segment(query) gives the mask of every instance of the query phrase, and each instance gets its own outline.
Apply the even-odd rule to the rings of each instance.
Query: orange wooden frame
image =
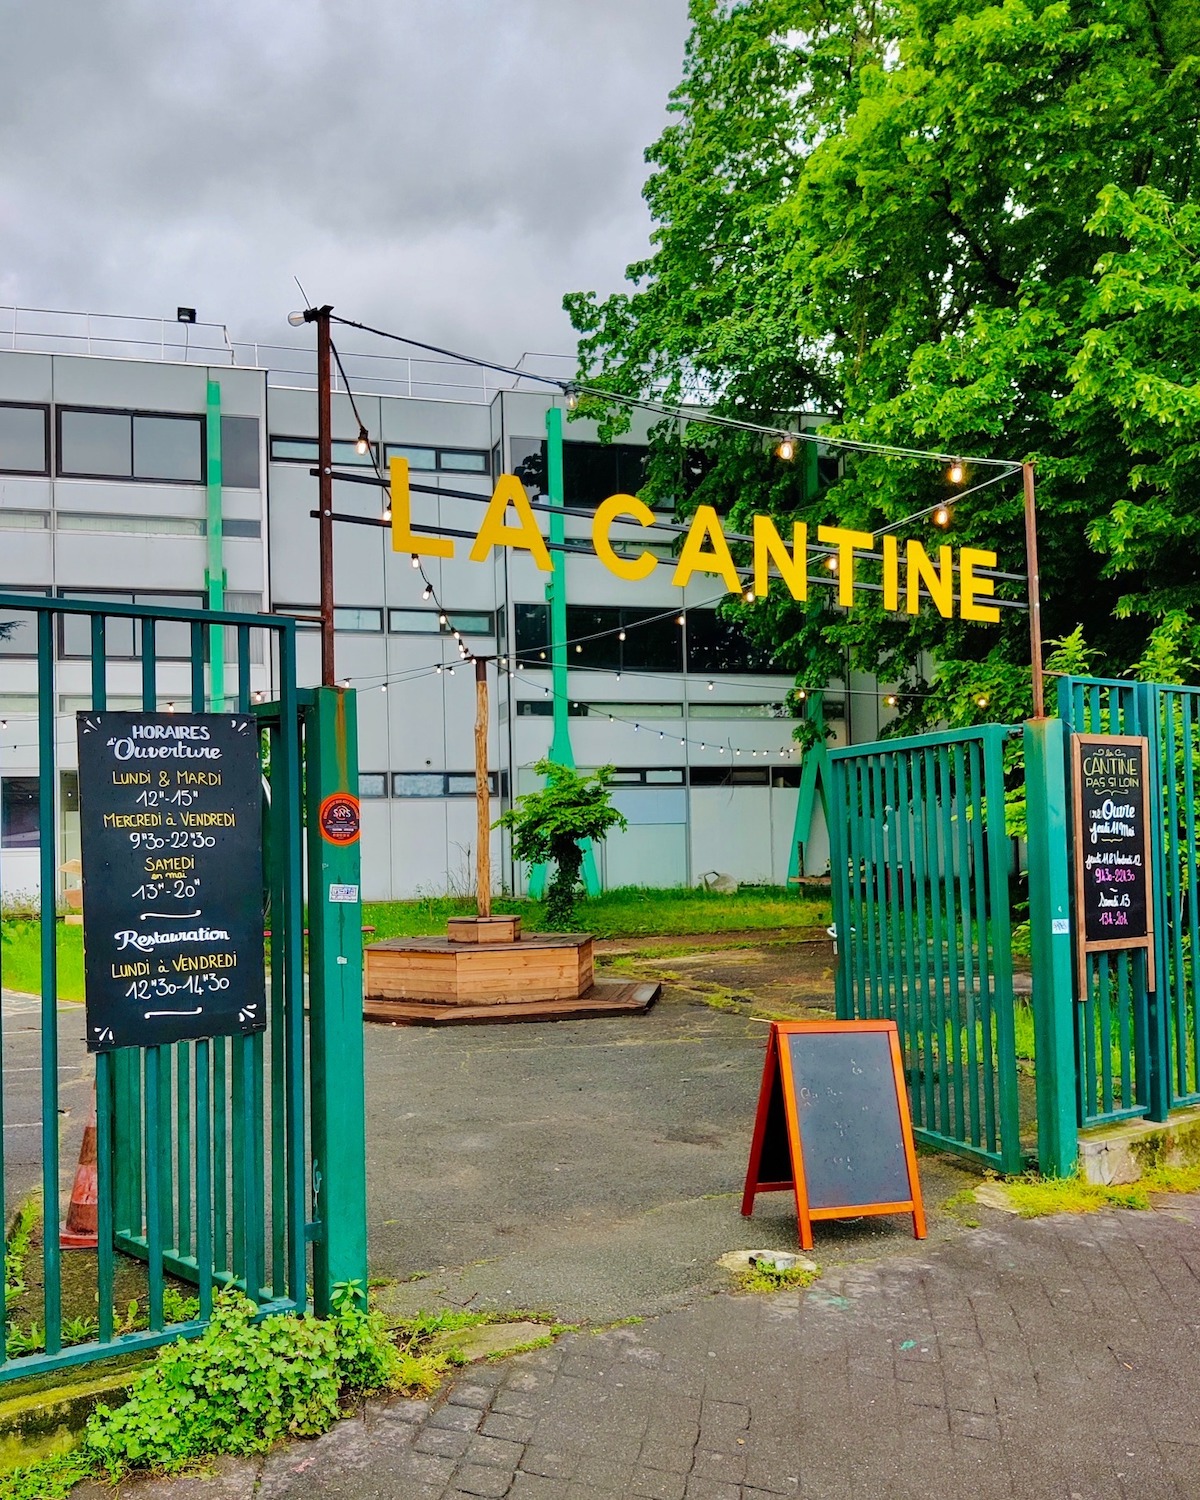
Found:
[[[885,1020],[777,1022],[771,1024],[741,1209],[743,1216],[750,1217],[757,1193],[794,1190],[801,1248],[813,1248],[812,1221],[852,1216],[911,1213],[915,1238],[924,1239],[927,1231],[901,1054],[896,1023]],[[888,1032],[898,1108],[911,1197],[903,1202],[855,1204],[810,1208],[807,1197],[802,1146],[790,1054],[780,1038],[793,1034],[853,1032]],[[770,1106],[777,1077],[782,1095],[792,1176],[786,1181],[760,1182],[759,1170],[764,1150]]]

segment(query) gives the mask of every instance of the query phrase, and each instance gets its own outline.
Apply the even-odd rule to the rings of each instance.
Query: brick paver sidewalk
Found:
[[[935,1249],[830,1273],[804,1294],[708,1297],[647,1324],[564,1338],[555,1348],[468,1370],[434,1402],[377,1402],[318,1441],[282,1447],[264,1462],[228,1463],[213,1480],[124,1486],[124,1494],[178,1500],[184,1496],[379,1500],[450,1500],[458,1496],[521,1500],[594,1500],[608,1496],[679,1500],[898,1500],[902,1497],[1029,1497],[1033,1500],[1153,1500],[1200,1496],[1200,1199],[1181,1198],[1158,1211],[1021,1221],[988,1212],[985,1227]]]

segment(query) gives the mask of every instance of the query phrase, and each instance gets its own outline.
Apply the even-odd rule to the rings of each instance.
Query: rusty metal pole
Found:
[[[1032,463],[1027,462],[1022,465],[1024,493],[1024,511],[1027,563],[1027,582],[1034,719],[1043,719],[1045,715],[1040,608],[1040,589],[1037,544],[1036,513],[1034,471]]]
[[[321,641],[321,682],[323,686],[335,686],[333,533],[331,372],[332,356],[330,320],[331,305],[311,310],[317,328],[318,464],[319,554]]]
[[[476,704],[475,739],[475,762],[477,817],[477,846],[476,863],[477,885],[477,918],[488,920],[491,916],[490,828],[490,794],[488,774],[488,743],[489,709],[487,673],[487,658],[478,655],[475,660]]]

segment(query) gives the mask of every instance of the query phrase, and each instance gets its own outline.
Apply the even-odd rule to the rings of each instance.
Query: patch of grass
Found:
[[[1055,1179],[1038,1177],[1034,1174],[1007,1180],[1001,1186],[1021,1217],[1030,1218],[1060,1213],[1090,1213],[1109,1207],[1146,1209],[1151,1206],[1143,1183],[1115,1186],[1098,1185],[1089,1182],[1076,1172],[1066,1177]]]
[[[1021,1217],[1030,1218],[1059,1213],[1089,1213],[1112,1207],[1146,1211],[1152,1207],[1151,1195],[1165,1193],[1190,1193],[1200,1191],[1200,1163],[1176,1167],[1163,1165],[1145,1173],[1137,1183],[1118,1185],[1091,1184],[1077,1171],[1066,1177],[1055,1179],[1041,1178],[1032,1173],[1004,1181],[1001,1186]]]
[[[41,1217],[42,1203],[40,1191],[36,1191],[23,1201],[15,1216],[7,1239],[5,1259],[5,1304],[9,1307],[21,1297],[26,1289],[25,1266],[34,1233]]]
[[[40,922],[27,917],[6,917],[1,924],[4,941],[0,951],[0,974],[4,987],[33,994],[41,994]],[[57,983],[59,1000],[81,1002],[84,998],[83,950],[82,927],[61,922],[56,927]]]
[[[738,1290],[748,1293],[767,1294],[784,1290],[808,1287],[820,1276],[820,1269],[812,1270],[800,1266],[781,1269],[763,1263],[750,1266],[736,1276]]]
[[[745,930],[797,929],[828,924],[830,917],[830,904],[780,887],[744,887],[733,897],[684,887],[663,889],[622,887],[579,902],[579,927],[602,938],[667,935],[674,936]],[[430,897],[408,902],[374,902],[363,905],[363,922],[376,928],[373,939],[441,935],[450,916],[474,915],[473,900],[453,897]],[[492,903],[495,914],[520,914],[528,931],[544,930],[545,903],[499,897]]]

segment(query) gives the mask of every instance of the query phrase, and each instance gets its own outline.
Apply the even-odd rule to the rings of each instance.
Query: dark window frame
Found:
[[[34,631],[31,649],[27,651],[8,649],[8,642],[0,642],[0,660],[29,660],[36,659],[38,653],[37,640],[37,613],[32,611]],[[0,585],[0,593],[26,594],[33,598],[54,598],[53,590],[47,586],[25,585]]]
[[[99,589],[84,590],[64,585],[56,590],[54,597],[79,602],[93,601],[102,606],[106,597],[114,602],[138,604],[139,595],[153,595],[157,603],[146,605],[147,616],[154,615],[165,598],[178,598],[181,608],[204,609],[205,597],[201,592],[179,590]],[[133,635],[133,654],[119,654],[111,648],[111,635],[106,631],[105,662],[143,661],[141,622],[137,617],[110,617],[112,619],[129,618]],[[91,653],[90,648],[84,652],[67,652],[65,636],[67,619],[82,619],[90,621],[89,617],[60,611],[57,615],[56,644],[57,659],[61,661],[89,660]],[[187,662],[191,660],[190,645],[190,624],[186,622],[166,622],[172,624],[184,624],[189,634],[189,650],[180,656],[165,654],[156,638],[155,662]],[[207,661],[210,643],[209,631],[205,630],[205,655]],[[102,607],[95,612],[102,614]]]
[[[10,854],[19,852],[30,853],[40,852],[41,846],[40,793],[40,773],[13,773],[0,777],[0,847]],[[20,841],[21,835],[12,833],[9,826],[11,805],[4,789],[15,783],[29,783],[34,787],[33,804],[38,810],[35,815],[34,830],[35,841],[31,843]]]
[[[433,469],[412,470],[415,473],[442,473],[470,477],[491,478],[492,450],[475,449],[467,445],[408,443],[396,440],[384,442],[384,465],[385,471],[394,450],[418,451],[435,455]],[[465,468],[446,465],[442,461],[443,454],[470,454],[482,460],[482,468]]]
[[[39,470],[22,468],[10,468],[0,463],[0,474],[35,478],[51,476],[53,465],[51,417],[51,408],[49,403],[2,400],[0,404],[0,408],[42,411],[43,417],[45,467]]]
[[[162,485],[204,486],[207,474],[207,423],[204,415],[192,412],[135,408],[117,408],[87,405],[64,404],[55,406],[54,436],[55,440],[56,478]],[[123,417],[129,419],[131,474],[107,474],[67,470],[62,465],[62,415],[70,413]],[[140,476],[133,472],[135,451],[133,422],[138,418],[185,420],[198,425],[200,438],[199,461],[199,476],[195,479],[177,479]]]
[[[267,464],[275,463],[316,465],[318,461],[318,439],[313,436],[283,433],[267,433]],[[343,464],[348,467],[373,469],[379,455],[379,443],[371,439],[367,454],[358,455],[356,451],[351,458],[341,459],[334,455],[333,465]],[[310,457],[276,456],[274,449],[275,442],[311,445],[313,450]],[[354,450],[357,438],[333,438],[332,445],[335,451],[340,445]]]

